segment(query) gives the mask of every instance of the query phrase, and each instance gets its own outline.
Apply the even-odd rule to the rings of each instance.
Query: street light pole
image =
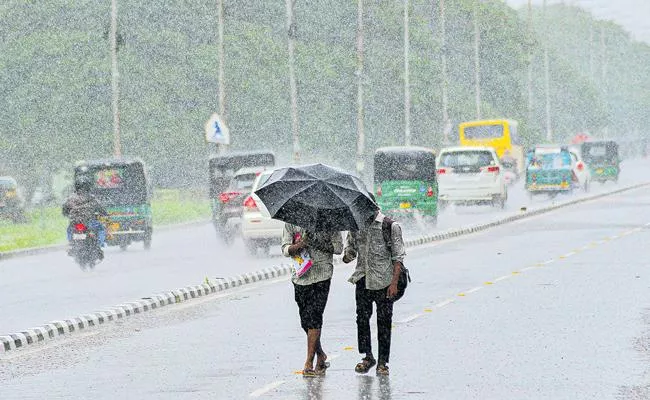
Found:
[[[114,157],[121,157],[122,153],[121,145],[120,128],[119,99],[119,75],[117,57],[117,0],[112,0],[111,15],[111,53],[112,75],[112,100],[113,122],[113,130],[114,152]]]
[[[365,165],[365,160],[364,156],[365,148],[364,115],[363,88],[364,46],[363,15],[363,0],[358,0],[357,21],[357,34],[356,38],[357,48],[357,68],[356,72],[357,82],[357,157],[356,170],[358,175],[362,176]]]
[[[223,0],[217,0],[218,24],[218,103],[219,115],[224,122],[226,122],[225,109],[225,87],[224,70],[225,66],[224,55],[224,25]],[[217,152],[222,153],[225,145],[217,144]]]
[[[553,138],[551,122],[551,113],[550,90],[550,65],[548,49],[548,25],[546,9],[547,7],[547,1],[543,0],[543,24],[545,32],[544,39],[544,58],[545,80],[545,96],[546,128],[546,138],[549,143],[553,141]]]
[[[295,40],[297,33],[297,26],[294,17],[294,8],[296,0],[286,0],[287,21],[288,39],[288,53],[290,93],[291,105],[292,136],[293,138],[293,160],[297,165],[300,161],[300,153],[298,117],[297,94],[297,84],[295,74],[295,54]]]
[[[451,123],[449,118],[448,105],[448,87],[447,64],[446,28],[445,0],[439,0],[440,24],[441,68],[441,85],[443,133],[443,144],[449,144],[449,136],[451,128]]]
[[[409,147],[411,143],[410,120],[410,110],[411,106],[410,91],[409,62],[409,0],[404,0],[404,125],[405,145]]]
[[[528,18],[528,63],[527,90],[528,104],[528,124],[532,126],[533,114],[533,46],[532,42],[533,34],[533,25],[532,4],[532,0],[528,0],[527,18]]]
[[[479,11],[479,7],[481,3],[477,2],[474,8],[474,48],[475,70],[475,92],[476,114],[476,119],[479,120],[481,119],[481,100],[480,77],[480,42]]]

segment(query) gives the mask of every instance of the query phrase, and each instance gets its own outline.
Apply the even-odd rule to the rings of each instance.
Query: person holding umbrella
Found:
[[[378,375],[389,375],[388,365],[390,353],[393,309],[394,300],[398,295],[398,281],[405,254],[402,232],[400,225],[384,216],[381,212],[377,211],[375,217],[369,227],[363,230],[350,232],[347,236],[343,262],[348,263],[357,258],[356,270],[348,281],[355,285],[355,292],[357,323],[358,351],[366,356],[355,366],[355,371],[359,373],[366,373],[377,363],[376,371]],[[376,304],[377,313],[378,341],[379,347],[378,360],[375,360],[372,352],[370,322],[373,310],[373,303]],[[388,243],[383,229],[390,229],[390,243]]]
[[[320,342],[323,312],[326,304],[333,270],[333,254],[341,254],[343,250],[342,231],[355,231],[363,229],[372,221],[379,208],[369,196],[367,189],[359,178],[338,169],[322,164],[314,164],[305,166],[280,168],[274,171],[265,184],[254,192],[268,210],[271,217],[285,222],[282,243],[283,254],[297,260],[292,275],[295,296],[301,319],[301,325],[307,335],[307,357],[303,371],[304,376],[313,376],[324,371],[327,367],[326,357]],[[314,358],[317,358],[315,370]]]
[[[333,270],[333,254],[341,254],[343,250],[342,236],[340,232],[309,232],[302,228],[292,224],[286,223],[283,233],[282,246],[283,254],[288,257],[297,257],[306,250],[311,260],[311,268],[299,275],[295,269],[292,270],[292,281],[294,288],[294,297],[298,306],[301,325],[307,336],[307,356],[303,370],[303,376],[313,376],[324,373],[329,364],[321,343],[321,333],[324,312],[328,298]],[[314,364],[315,356],[317,360],[315,369]]]

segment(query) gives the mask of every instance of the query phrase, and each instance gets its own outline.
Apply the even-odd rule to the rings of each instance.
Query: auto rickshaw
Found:
[[[582,157],[589,167],[591,171],[592,180],[603,183],[609,180],[617,182],[620,172],[619,146],[615,141],[589,141],[582,144]]]
[[[438,213],[438,183],[436,177],[436,155],[432,149],[412,146],[402,146],[400,147],[385,147],[377,149],[374,156],[374,190],[377,202],[383,212],[389,215],[410,216],[418,214],[431,225],[436,225]]]
[[[238,194],[227,190],[235,173],[243,168],[256,167],[273,167],[276,163],[276,159],[274,153],[269,151],[252,151],[250,152],[234,152],[212,156],[209,160],[209,190],[212,213],[212,221],[218,236],[227,243],[231,242],[233,238],[233,233],[228,224],[228,215],[222,211],[229,202],[238,200]]]
[[[557,148],[538,146],[533,150],[528,152],[526,156],[526,179],[525,186],[530,198],[536,194],[547,193],[550,197],[554,197],[559,193],[571,193],[573,190],[573,180],[572,160],[570,152],[567,148]]]
[[[75,167],[75,181],[81,176],[86,176],[94,183],[91,192],[104,206],[108,212],[108,217],[103,221],[107,228],[107,246],[118,246],[124,251],[133,241],[143,241],[145,249],[150,249],[152,240],[153,229],[152,225],[151,192],[144,164],[140,159],[117,159],[115,160],[106,160],[82,162]]]

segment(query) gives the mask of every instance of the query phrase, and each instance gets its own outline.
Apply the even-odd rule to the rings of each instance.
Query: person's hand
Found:
[[[396,282],[390,284],[387,291],[387,297],[389,298],[393,298],[397,295],[398,291],[397,284]]]

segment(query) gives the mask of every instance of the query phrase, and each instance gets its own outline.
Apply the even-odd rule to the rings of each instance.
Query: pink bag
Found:
[[[306,273],[313,265],[313,261],[307,249],[302,249],[300,254],[292,257],[294,270],[297,277],[300,277]],[[300,233],[296,233],[294,236],[293,243],[300,241],[301,237]]]

